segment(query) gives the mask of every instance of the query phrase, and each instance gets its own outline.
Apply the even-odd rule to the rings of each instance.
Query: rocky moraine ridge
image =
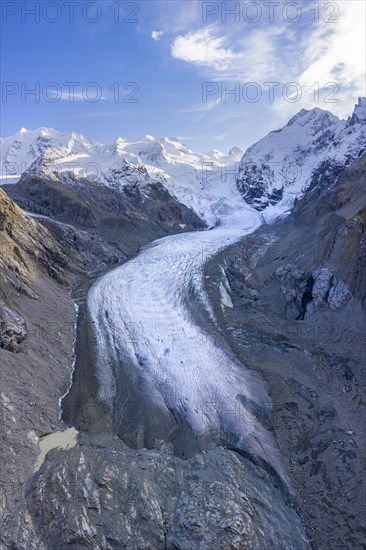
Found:
[[[266,137],[243,154],[236,180],[222,183],[221,178],[202,179],[201,163],[222,161],[222,154],[195,155],[175,139],[157,140],[150,135],[131,144],[119,138],[111,149],[74,134],[68,136],[44,129],[35,138],[25,131],[2,142],[2,160],[9,165],[27,163],[18,184],[0,188],[0,329],[2,462],[0,468],[0,549],[203,549],[354,550],[366,546],[366,527],[363,514],[365,437],[361,428],[365,419],[365,338],[366,212],[365,99],[360,99],[352,116],[345,122],[322,110],[301,111],[283,129]],[[212,254],[204,264],[204,292],[212,308],[196,307],[187,310],[213,343],[262,379],[271,402],[265,409],[248,400],[243,404],[274,439],[289,483],[284,483],[271,466],[249,450],[241,450],[224,431],[214,430],[198,440],[186,425],[180,425],[179,446],[173,437],[143,445],[131,445],[115,427],[115,420],[133,422],[133,411],[125,409],[126,397],[122,392],[112,413],[99,398],[95,359],[97,344],[86,301],[90,286],[101,275],[136,256],[141,247],[168,235],[206,230],[216,222],[229,223],[230,216],[256,216],[263,212],[263,223],[239,241]],[[40,441],[73,425],[78,429],[77,444],[69,449],[52,448],[38,471],[34,472]],[[71,173],[61,167],[69,155],[98,156],[103,177],[91,179],[84,171]],[[301,166],[301,175],[287,180],[289,162]],[[143,410],[149,401],[133,399],[135,410]],[[235,162],[242,154],[235,150],[224,162]],[[120,159],[118,174],[109,170],[118,155]],[[291,214],[276,219],[276,215],[291,208]],[[60,419],[59,399],[66,394]],[[195,297],[190,288],[186,304]],[[75,326],[75,304],[80,312]]]

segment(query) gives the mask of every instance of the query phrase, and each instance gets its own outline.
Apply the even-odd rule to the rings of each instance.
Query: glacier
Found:
[[[211,333],[195,323],[192,308],[204,307],[209,315],[213,315],[203,288],[203,265],[212,255],[256,229],[261,223],[260,215],[248,207],[233,214],[223,221],[222,225],[207,231],[186,233],[162,238],[141,250],[137,257],[116,268],[96,281],[89,291],[87,306],[95,329],[97,341],[97,369],[99,381],[99,398],[112,406],[116,390],[115,369],[123,368],[120,358],[125,357],[147,383],[149,390],[155,401],[186,420],[197,437],[217,431],[232,434],[238,448],[270,465],[288,486],[287,477],[274,439],[253,410],[253,406],[265,417],[270,409],[271,403],[263,382],[258,375],[241,364],[227,351],[218,346]]]

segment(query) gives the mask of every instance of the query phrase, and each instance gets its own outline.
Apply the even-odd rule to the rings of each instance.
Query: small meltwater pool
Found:
[[[48,434],[40,437],[39,441],[40,453],[34,468],[34,472],[38,471],[42,465],[48,452],[52,449],[57,448],[67,449],[71,448],[75,446],[77,442],[77,436],[79,432],[73,427],[66,430]]]

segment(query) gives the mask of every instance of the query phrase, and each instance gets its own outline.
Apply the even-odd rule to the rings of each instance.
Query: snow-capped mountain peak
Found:
[[[341,120],[328,111],[316,108],[310,110],[302,109],[281,129],[272,132],[248,149],[242,159],[238,172],[237,185],[245,200],[259,210],[272,206],[279,212],[290,208],[296,198],[307,188],[321,181],[323,185],[333,185],[338,174],[348,165],[354,161],[366,150],[365,133],[365,98],[360,98],[352,116],[345,120]]]
[[[241,159],[242,155],[243,157],[244,152],[243,150],[236,146],[235,146],[231,148],[229,152],[229,156]]]
[[[213,158],[220,159],[225,156],[222,152],[216,149],[211,149],[207,154],[208,156]]]
[[[241,199],[236,187],[234,163],[240,160],[236,155],[226,156],[217,149],[207,154],[193,152],[176,137],[158,138],[149,134],[135,140],[128,140],[120,136],[110,145],[103,145],[75,132],[65,133],[43,127],[32,131],[28,130],[19,132],[14,136],[2,139],[0,143],[1,151],[2,183],[17,182],[24,173],[40,176],[45,179],[60,180],[66,185],[85,185],[89,179],[95,182],[122,190],[124,186],[134,184],[145,186],[156,181],[163,183],[170,193],[183,203],[190,207],[211,226],[217,222],[217,211],[234,211]],[[229,167],[226,174],[222,169],[222,165]]]
[[[289,120],[287,124],[288,127],[293,127],[302,128],[306,127],[307,131],[306,132],[307,135],[311,134],[314,135],[326,127],[330,127],[339,123],[340,119],[327,110],[323,110],[319,108],[314,108],[310,110],[303,109]]]
[[[355,106],[352,116],[348,118],[348,125],[353,125],[358,123],[362,124],[366,124],[366,98],[360,97],[359,96],[358,101],[358,102]]]

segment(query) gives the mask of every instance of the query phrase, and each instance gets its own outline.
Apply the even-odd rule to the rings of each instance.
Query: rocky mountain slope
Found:
[[[67,268],[70,259],[66,256],[61,245],[56,242],[48,230],[27,215],[7,197],[0,188],[0,394],[0,426],[1,452],[0,479],[0,520],[2,529],[8,517],[13,517],[23,500],[26,482],[33,474],[34,461],[39,452],[38,443],[40,435],[61,428],[62,424],[59,419],[58,399],[68,389],[72,363],[72,352],[75,310],[69,295],[69,288],[73,275]]]
[[[352,115],[346,120],[341,120],[327,111],[317,108],[308,111],[303,109],[291,119],[285,127],[269,134],[246,151],[240,163],[237,179],[237,185],[244,199],[258,210],[262,210],[270,205],[278,207],[273,212],[280,212],[291,207],[296,197],[301,195],[306,189],[320,182],[327,186],[349,165],[358,159],[366,149],[366,99],[360,97]]]
[[[4,185],[3,189],[25,210],[47,227],[80,269],[95,272],[126,258],[137,252],[140,247],[159,237],[184,231],[204,228],[204,222],[192,211],[172,197],[161,183],[151,181],[147,175],[146,185],[142,189],[138,183],[126,183],[121,191],[94,181],[84,180],[75,181],[71,187],[56,178],[44,178],[26,171],[17,185]]]
[[[69,548],[151,550],[163,549],[176,550],[200,548],[204,550],[281,548],[281,550],[306,550],[310,549],[296,511],[284,502],[282,495],[273,485],[271,477],[251,462],[223,448],[216,448],[185,461],[175,457],[169,445],[161,444],[155,449],[136,452],[128,448],[118,439],[95,438],[90,442],[85,438],[78,446],[65,452],[52,450],[42,470],[29,491],[29,495],[13,525],[11,540],[14,548],[45,549]]]
[[[362,470],[366,447],[364,430],[366,386],[365,371],[366,320],[365,297],[366,259],[366,154],[360,160],[344,170],[331,188],[325,189],[321,181],[296,202],[293,213],[286,219],[262,227],[238,244],[222,252],[206,267],[207,289],[215,306],[215,315],[221,338],[229,342],[232,350],[244,363],[263,375],[273,401],[273,409],[270,424],[283,454],[288,460],[300,502],[300,510],[313,550],[362,549],[366,543],[363,500],[365,488]]]

